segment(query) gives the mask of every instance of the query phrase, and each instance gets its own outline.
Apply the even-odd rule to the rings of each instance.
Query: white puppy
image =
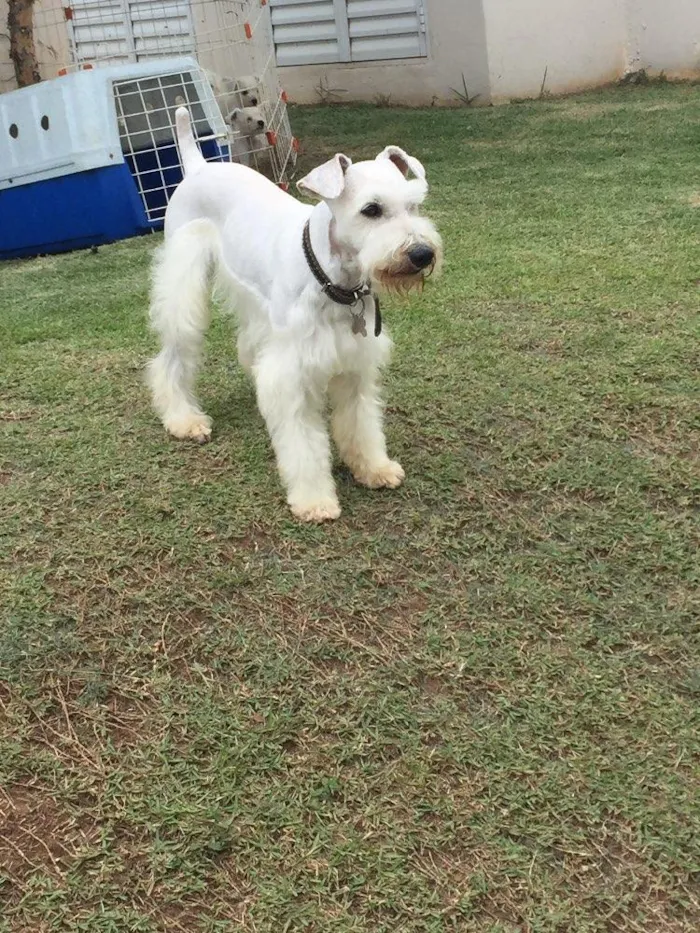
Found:
[[[229,139],[232,161],[236,161],[248,166],[255,167],[254,160],[250,158],[252,153],[261,152],[269,146],[265,134],[267,128],[264,116],[259,107],[235,108],[231,113],[228,120],[230,128]]]
[[[181,107],[176,114],[179,146],[186,176],[171,198],[165,218],[165,241],[155,261],[150,314],[163,346],[150,365],[149,377],[155,406],[167,430],[176,437],[205,441],[211,434],[211,421],[195,399],[194,382],[208,316],[209,269],[215,266],[219,282],[239,314],[238,359],[255,381],[259,408],[267,424],[290,507],[297,517],[308,522],[334,519],[341,513],[331,471],[331,448],[323,412],[329,401],[331,430],[340,455],[358,482],[372,488],[399,486],[405,476],[402,467],[387,455],[379,390],[379,369],[389,356],[390,340],[382,330],[375,309],[374,289],[404,290],[420,286],[441,259],[441,240],[432,223],[418,213],[428,189],[422,164],[396,146],[388,146],[373,160],[354,163],[342,153],[310,172],[298,185],[321,202],[312,208],[296,200],[259,174],[241,165],[205,162],[192,135],[188,112]]]
[[[253,75],[246,75],[238,78],[235,83],[235,90],[238,96],[238,106],[243,108],[259,106],[262,102],[262,95],[258,78]]]
[[[250,75],[243,76],[237,79],[221,75],[216,72],[204,69],[204,73],[211,86],[213,94],[225,119],[228,119],[233,108],[254,107],[259,106],[262,101],[259,82],[256,76]]]

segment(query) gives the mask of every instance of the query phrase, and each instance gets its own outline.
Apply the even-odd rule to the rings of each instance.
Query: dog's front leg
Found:
[[[333,436],[341,456],[358,482],[370,488],[398,487],[406,476],[400,464],[388,458],[383,427],[383,413],[378,384],[378,370],[373,366],[356,373],[352,372],[333,377],[329,386],[329,394],[332,407],[332,426]]]
[[[276,456],[279,472],[287,493],[287,501],[294,515],[303,521],[320,522],[337,518],[341,513],[331,473],[330,443],[323,416],[323,394],[310,378],[304,379],[304,367],[288,352],[268,349],[258,359],[254,367],[254,374],[259,408],[266,422]]]

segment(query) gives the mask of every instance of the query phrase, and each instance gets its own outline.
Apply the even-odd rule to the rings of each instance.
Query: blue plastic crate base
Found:
[[[228,161],[228,147],[219,143],[227,131],[206,79],[194,60],[181,58],[130,66],[107,67],[73,74],[0,96],[0,258],[7,259],[68,251],[95,246],[161,229],[167,203],[182,176],[178,153],[173,137],[174,109],[184,100],[189,107],[205,159]]]
[[[128,167],[123,163],[119,165],[89,170],[4,190],[0,194],[0,215],[9,220],[0,226],[0,259],[18,258],[85,248],[149,232],[155,228],[148,221]]]

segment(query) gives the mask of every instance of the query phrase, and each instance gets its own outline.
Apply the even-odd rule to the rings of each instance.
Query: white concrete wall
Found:
[[[463,73],[470,95],[479,94],[478,104],[539,95],[546,66],[545,92],[564,93],[614,81],[628,70],[645,69],[653,74],[663,71],[670,77],[700,77],[700,0],[427,0],[428,58],[393,61],[280,68],[280,80],[294,102],[319,102],[316,88],[322,80],[327,87],[345,89],[336,99],[374,101],[380,95],[397,104],[423,105],[457,103],[453,88],[461,89]],[[37,0],[35,8],[37,49],[43,77],[52,77],[67,55],[67,36],[61,0]],[[14,74],[9,58],[9,43],[0,25],[0,92],[14,88]],[[7,0],[0,0],[0,21],[7,21]]]
[[[627,27],[627,52],[631,68],[644,68],[652,74],[663,72],[670,78],[700,78],[700,0],[625,0]]]
[[[479,103],[489,102],[489,85],[482,0],[425,0],[427,17],[428,57],[376,62],[283,67],[279,69],[280,81],[292,100],[298,103],[318,103],[320,99],[316,89],[321,81],[327,87],[344,89],[335,99],[342,101],[375,101],[379,95],[388,96],[393,104],[421,105],[442,104],[457,100],[452,88],[463,90],[462,74],[470,96],[479,95]]]
[[[554,93],[563,93],[609,82],[620,76],[624,67],[624,12],[621,0],[484,0],[484,8],[491,95],[493,102],[519,97],[535,97],[540,93],[546,68],[545,90]]]
[[[560,94],[598,86],[617,80],[627,71],[644,68],[652,74],[663,71],[670,77],[700,77],[700,0],[426,0],[429,32],[429,58],[394,62],[280,68],[280,75],[293,100],[306,103],[319,100],[315,89],[322,77],[327,86],[345,89],[339,100],[374,100],[378,94],[389,94],[395,103],[424,104],[457,102],[452,89],[460,86],[463,72],[470,92],[480,94],[478,104],[539,96],[546,67],[545,91]]]
[[[491,97],[493,103],[517,97],[536,97],[540,92],[546,66],[545,90],[551,93],[564,93],[604,84],[620,78],[625,72],[645,69],[652,75],[662,72],[672,78],[700,78],[700,0],[483,0]]]

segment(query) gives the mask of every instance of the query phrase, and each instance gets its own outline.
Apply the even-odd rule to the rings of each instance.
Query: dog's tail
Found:
[[[184,174],[194,174],[206,163],[195,140],[192,130],[189,112],[184,106],[178,108],[175,114],[177,138]]]

